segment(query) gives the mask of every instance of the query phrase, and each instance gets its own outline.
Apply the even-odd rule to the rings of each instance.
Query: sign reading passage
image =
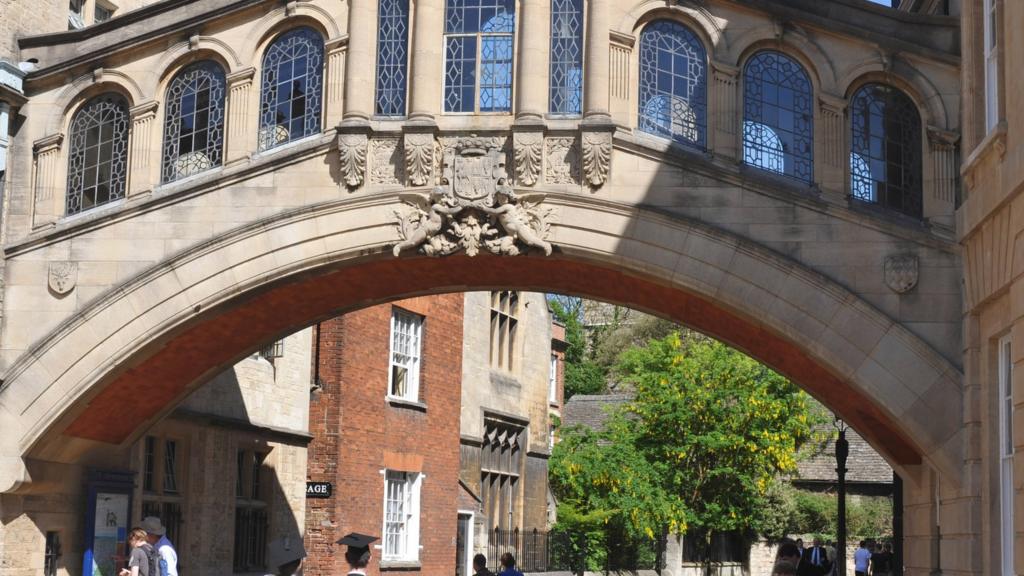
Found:
[[[306,498],[327,498],[331,497],[334,488],[330,482],[307,482],[306,491]]]

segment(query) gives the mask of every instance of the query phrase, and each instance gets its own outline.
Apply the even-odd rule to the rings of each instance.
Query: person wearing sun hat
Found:
[[[160,518],[153,516],[148,516],[143,519],[139,527],[146,531],[147,535],[147,540],[156,550],[159,556],[159,564],[160,572],[159,576],[178,576],[178,559],[175,548],[166,536],[166,528],[162,524]]]
[[[345,553],[345,559],[350,566],[350,570],[347,576],[366,576],[366,568],[369,564],[372,554],[370,548],[370,544],[379,539],[376,537],[356,533],[351,533],[337,541],[337,543],[348,547]]]

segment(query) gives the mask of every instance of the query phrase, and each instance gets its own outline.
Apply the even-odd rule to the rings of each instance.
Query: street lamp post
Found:
[[[841,420],[837,419],[838,437],[835,443],[836,469],[838,481],[838,516],[836,557],[833,561],[838,562],[837,576],[846,576],[846,478],[846,464],[849,453],[849,444],[845,437],[846,427]]]

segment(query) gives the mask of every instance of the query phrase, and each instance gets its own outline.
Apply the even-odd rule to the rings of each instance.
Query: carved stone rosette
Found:
[[[523,186],[534,186],[538,181],[540,177],[543,158],[543,132],[535,130],[529,131],[516,131],[513,135],[513,145],[515,166],[516,184]]]
[[[414,186],[423,186],[430,183],[435,162],[435,144],[434,135],[429,132],[410,132],[405,134],[403,144],[405,168],[410,184]]]
[[[339,133],[338,138],[339,160],[341,175],[346,186],[352,191],[363,184],[365,175],[368,143],[368,135],[364,133]]]
[[[609,175],[612,151],[612,132],[608,130],[584,130],[581,135],[581,148],[585,178],[593,188],[601,187],[608,179]]]
[[[517,195],[509,184],[505,161],[506,155],[494,138],[469,137],[456,140],[445,147],[441,184],[428,193],[412,193],[401,196],[407,207],[395,212],[400,240],[392,249],[395,256],[412,249],[429,256],[443,256],[462,252],[472,257],[484,250],[500,255],[519,255],[534,249],[550,255],[553,247],[548,240],[553,209],[539,207],[543,194]]]

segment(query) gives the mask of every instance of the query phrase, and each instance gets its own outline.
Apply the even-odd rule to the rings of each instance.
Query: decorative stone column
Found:
[[[254,139],[250,139],[250,133],[255,134],[249,126],[258,122],[251,119],[250,104],[253,98],[252,91],[255,69],[251,67],[239,71],[227,76],[228,94],[228,117],[226,129],[227,139],[226,151],[224,165],[230,165],[248,159],[256,148],[257,143]]]
[[[712,61],[711,66],[712,73],[711,98],[713,109],[711,132],[712,139],[710,143],[715,154],[732,159],[740,159],[738,154],[740,135],[738,128],[739,120],[739,112],[737,101],[738,68],[721,63]]]
[[[586,34],[584,102],[585,117],[599,116],[599,123],[610,122],[609,109],[609,75],[610,17],[609,12],[610,0],[591,0],[588,4]]]
[[[630,104],[631,99],[630,80],[631,56],[636,40],[634,36],[617,32],[611,32],[610,41],[609,87],[610,95],[610,114],[616,124],[628,127],[635,112]]]
[[[932,213],[951,213],[955,205],[959,172],[959,164],[957,150],[957,146],[960,136],[956,133],[929,126],[927,131],[932,167],[931,185],[932,191],[931,200],[942,205],[942,209],[931,210]],[[926,209],[929,203],[926,199]]]
[[[517,124],[542,122],[547,109],[549,52],[549,38],[551,29],[549,0],[522,0],[521,4],[520,35],[521,41],[518,52],[519,58],[515,87],[517,107],[516,120]]]
[[[32,228],[37,229],[53,225],[62,213],[61,201],[64,196],[56,194],[61,146],[65,135],[58,133],[38,140],[33,143],[33,201]]]
[[[150,192],[159,179],[160,151],[161,147],[159,142],[154,142],[154,128],[158,104],[155,100],[141,104],[130,109],[129,114],[132,122],[131,135],[131,143],[129,157],[129,178],[127,196],[131,197]],[[153,162],[154,155],[157,160]]]
[[[818,102],[819,113],[816,120],[814,156],[816,160],[816,178],[822,189],[836,196],[846,198],[846,176],[848,160],[844,161],[847,148],[845,125],[846,100],[823,93],[819,95]]]
[[[348,36],[328,41],[325,47],[326,51],[326,57],[325,108],[324,112],[325,126],[333,126],[342,120],[344,112],[345,80],[345,70],[348,42]]]
[[[350,0],[349,5],[349,33],[347,59],[358,65],[345,66],[344,101],[343,123],[367,124],[373,112],[376,66],[375,67],[376,37],[378,27],[377,16],[377,0]]]
[[[411,100],[410,121],[417,123],[433,124],[435,115],[440,114],[442,109],[441,90],[438,84],[443,81],[444,17],[444,0],[415,0],[411,62],[411,70],[409,92]]]

